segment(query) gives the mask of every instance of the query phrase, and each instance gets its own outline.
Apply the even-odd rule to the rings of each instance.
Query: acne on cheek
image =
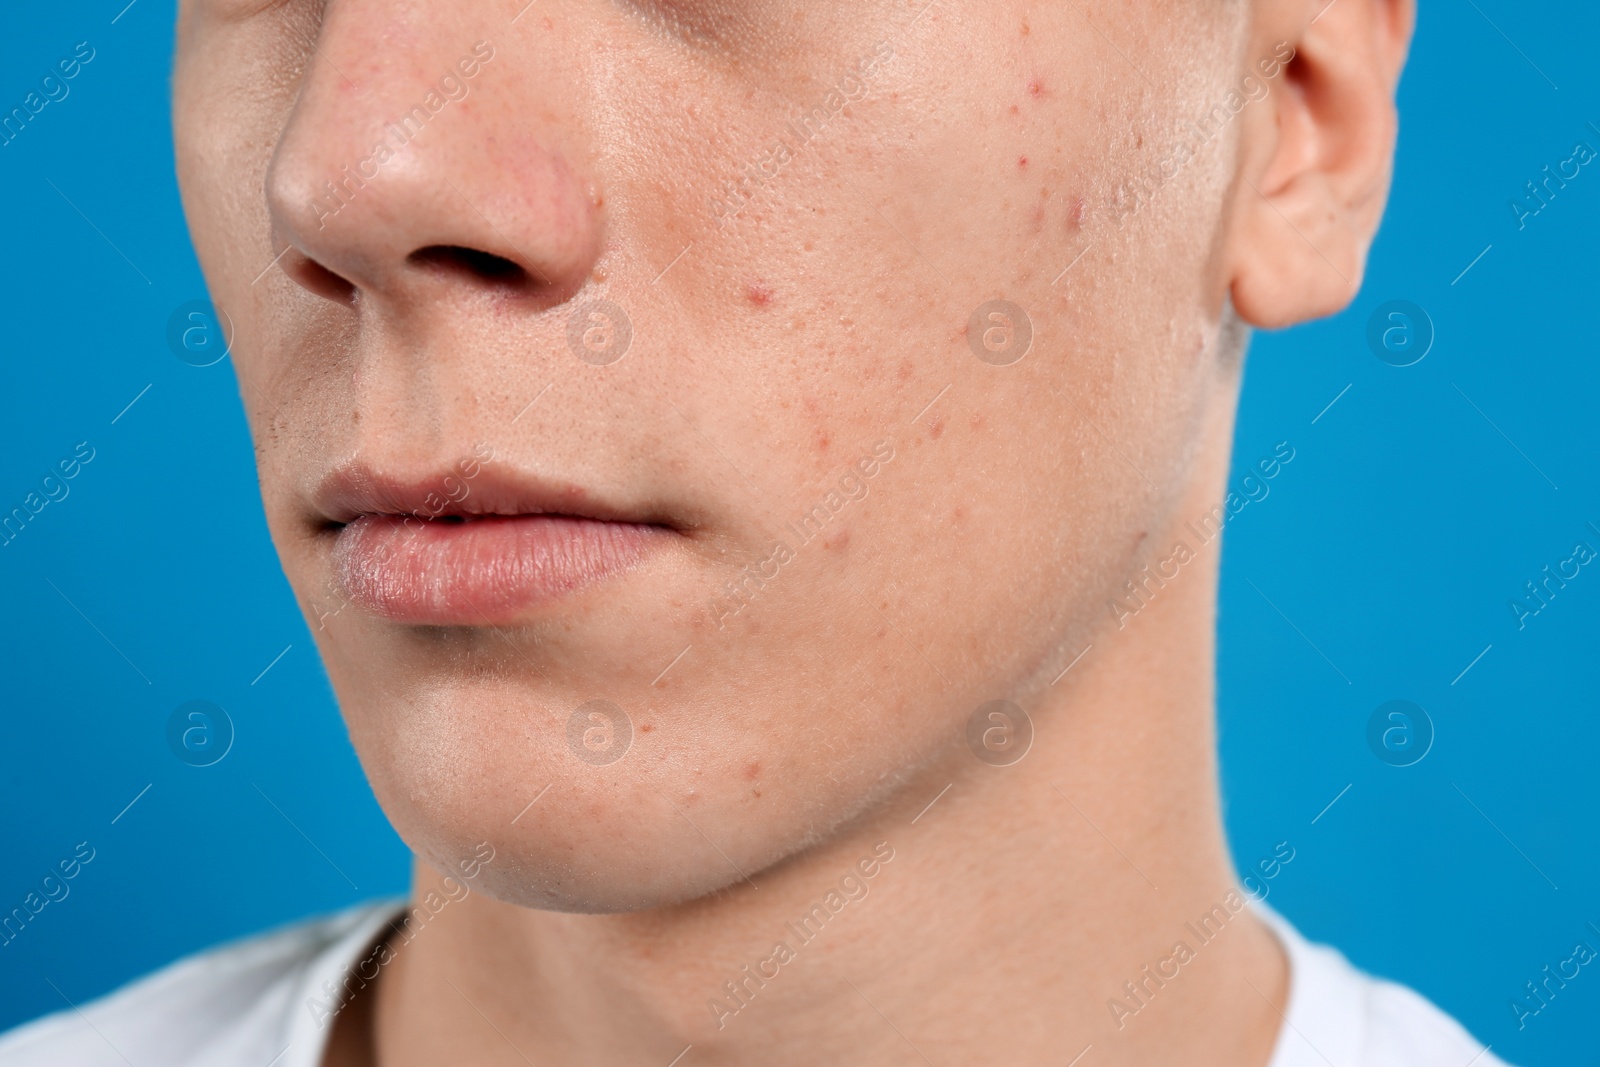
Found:
[[[1023,120],[1019,132],[1024,139],[1016,151],[1013,177],[1028,181],[1032,172],[1044,169],[1040,179],[1038,200],[1030,211],[1031,233],[1042,236],[1047,230],[1073,236],[1082,229],[1087,215],[1087,201],[1084,196],[1070,193],[1063,198],[1055,198],[1052,183],[1059,183],[1064,177],[1060,168],[1051,166],[1049,157],[1040,159],[1038,139],[1048,128],[1034,121],[1031,115],[1046,115],[1030,107],[1030,118]],[[1021,116],[1024,107],[1055,95],[1040,78],[1035,77],[1026,83],[1024,100],[1009,107],[1009,114]],[[1050,225],[1051,215],[1060,220],[1057,225]],[[1063,154],[1058,147],[1055,156],[1059,160]]]

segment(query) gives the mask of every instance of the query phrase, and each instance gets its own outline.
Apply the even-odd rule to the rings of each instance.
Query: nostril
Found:
[[[521,289],[530,285],[528,273],[518,264],[504,257],[472,248],[438,245],[419,249],[408,255],[408,262],[416,266],[452,273],[462,274],[497,287]]]
[[[356,287],[349,281],[313,260],[300,254],[295,254],[284,260],[283,269],[292,279],[308,291],[329,300],[347,305],[354,304]]]

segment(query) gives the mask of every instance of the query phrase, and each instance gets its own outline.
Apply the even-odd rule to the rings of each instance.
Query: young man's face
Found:
[[[1284,57],[1242,0],[1024,3],[1019,0],[658,0],[494,0],[187,0],[175,84],[179,165],[194,238],[217,305],[230,319],[270,527],[380,801],[410,845],[442,870],[492,841],[491,892],[518,903],[573,910],[631,909],[701,896],[815,843],[907,783],[980,766],[965,741],[969,719],[984,702],[1005,699],[1041,715],[1050,681],[1114,619],[1106,602],[1172,528],[1203,511],[1225,455],[1236,367],[1219,340],[1236,277],[1242,134],[1285,86]]]

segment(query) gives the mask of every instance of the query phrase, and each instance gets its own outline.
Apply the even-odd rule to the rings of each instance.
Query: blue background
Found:
[[[1589,565],[1520,630],[1508,602],[1581,540],[1599,549],[1600,474],[1595,411],[1600,163],[1591,163],[1520,231],[1508,202],[1582,140],[1600,149],[1596,7],[1544,4],[1535,18],[1510,0],[1429,0],[1401,90],[1402,129],[1393,198],[1359,298],[1340,317],[1254,340],[1239,424],[1234,481],[1285,440],[1297,456],[1228,527],[1221,611],[1220,710],[1228,824],[1242,868],[1288,840],[1296,856],[1269,884],[1269,900],[1313,937],[1338,943],[1359,965],[1419,987],[1514,1064],[1595,1062],[1600,975],[1587,968],[1520,1031],[1508,1002],[1581,940],[1600,949],[1600,852],[1596,848],[1600,565]],[[0,752],[0,912],[11,910],[82,839],[97,851],[64,901],[51,904],[0,954],[0,1028],[96,995],[180,955],[242,933],[406,888],[407,856],[364,783],[306,629],[276,563],[255,492],[252,451],[229,363],[199,369],[176,360],[164,339],[172,310],[204,295],[174,186],[167,108],[172,2],[113,2],[15,7],[0,38],[0,112],[8,111],[82,39],[97,56],[0,156],[3,213],[0,512],[9,512],[82,440],[96,457],[0,556],[5,697]],[[239,738],[226,760],[201,771],[175,760],[164,735],[171,710],[196,697],[225,706]],[[1380,762],[1366,740],[1371,712],[1395,698],[1424,707],[1437,735],[1425,759],[1403,769]],[[1426,359],[1402,369],[1379,360],[1366,342],[1369,315],[1391,298],[1419,304],[1436,334]]]

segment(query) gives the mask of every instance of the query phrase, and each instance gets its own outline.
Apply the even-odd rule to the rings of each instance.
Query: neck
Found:
[[[1036,737],[1025,758],[1008,768],[983,765],[964,746],[828,841],[712,896],[681,906],[627,914],[583,915],[526,910],[474,894],[443,911],[386,969],[371,1009],[375,1059],[382,1064],[648,1063],[717,1064],[970,1064],[1067,1062],[1092,1045],[1094,1067],[1175,1060],[1198,1064],[1265,1065],[1279,1024],[1288,975],[1280,947],[1242,903],[1221,828],[1214,753],[1213,628],[1220,540],[1205,542],[1185,522],[1209,511],[1214,493],[1196,490],[1168,529],[1141,544],[1134,568],[1166,558],[1180,539],[1195,556],[1131,613],[1108,611],[1081,659],[1028,706]],[[438,887],[438,875],[419,864],[416,896]],[[1214,490],[1223,474],[1197,480]]]

